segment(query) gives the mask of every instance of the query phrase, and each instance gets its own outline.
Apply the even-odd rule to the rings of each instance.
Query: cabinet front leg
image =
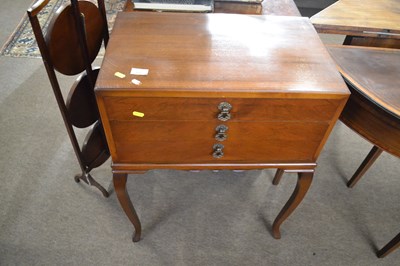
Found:
[[[313,178],[314,170],[312,170],[305,172],[298,172],[298,179],[297,184],[291,196],[285,205],[276,218],[273,224],[272,230],[274,238],[279,239],[281,238],[280,230],[280,226],[298,206],[304,197],[308,190],[311,184]]]
[[[128,193],[126,189],[127,175],[126,173],[114,173],[113,176],[113,181],[116,194],[121,206],[126,214],[133,225],[135,230],[135,232],[133,236],[133,242],[137,242],[140,240],[141,232],[141,224],[133,205],[131,201]]]

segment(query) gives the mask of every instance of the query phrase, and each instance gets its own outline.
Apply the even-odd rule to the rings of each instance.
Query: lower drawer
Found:
[[[125,121],[110,121],[111,131],[113,136],[116,153],[113,163],[238,163],[257,163],[280,162],[311,162],[315,161],[315,154],[329,126],[328,122],[228,122],[227,139],[222,142],[215,139],[216,132],[215,128],[221,123],[206,121],[143,121],[139,122]],[[213,146],[218,143],[222,144],[224,155],[220,158],[213,158]]]

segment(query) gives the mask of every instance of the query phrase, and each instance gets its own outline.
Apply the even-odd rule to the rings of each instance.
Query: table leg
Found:
[[[383,150],[376,146],[374,146],[369,153],[360,166],[349,181],[348,180],[347,187],[352,188],[359,180],[371,166],[381,154]]]
[[[397,248],[400,247],[400,233],[396,236],[387,244],[380,250],[377,252],[377,256],[380,258],[382,258],[384,257],[393,251]]]
[[[298,206],[304,197],[308,190],[311,184],[315,170],[311,170],[306,172],[298,172],[298,179],[297,184],[291,196],[285,205],[276,218],[274,222],[272,227],[273,237],[277,239],[281,238],[280,230],[280,226]]]
[[[113,181],[116,194],[121,206],[131,222],[133,224],[135,231],[133,238],[133,242],[137,242],[140,240],[141,232],[141,224],[133,205],[131,201],[128,193],[126,189],[127,175],[126,173],[114,173],[113,176]]]

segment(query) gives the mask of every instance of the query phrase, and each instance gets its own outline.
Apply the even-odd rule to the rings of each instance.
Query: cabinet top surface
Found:
[[[194,92],[217,93],[221,96],[230,96],[240,93],[244,95],[262,95],[266,93],[309,95],[347,95],[348,91],[334,63],[308,19],[299,17],[277,17],[258,15],[212,14],[135,12],[118,14],[96,84],[96,93],[146,93],[150,95],[155,92],[178,96],[184,96]],[[131,68],[141,68],[150,69],[147,76],[130,75]],[[125,79],[116,77],[114,72],[120,72],[126,75]],[[132,78],[141,81],[140,85],[132,84]]]

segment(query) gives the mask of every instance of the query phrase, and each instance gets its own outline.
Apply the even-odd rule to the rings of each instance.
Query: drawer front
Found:
[[[239,98],[232,98],[228,99],[220,98],[147,98],[122,97],[104,97],[104,104],[109,120],[128,121],[153,121],[157,120],[164,121],[205,121],[216,120],[217,116],[221,112],[218,108],[221,102],[228,102],[232,107],[229,112],[231,117],[229,121],[330,121],[334,115],[341,101],[334,99],[283,99],[247,98],[243,99]],[[134,111],[142,113],[144,117],[138,117],[132,114]]]
[[[233,122],[225,123],[206,121],[142,121],[138,122],[126,121],[109,121],[114,141],[117,157],[112,159],[116,163],[166,163],[170,164],[179,163],[241,163],[296,162],[312,162],[316,152],[329,125],[328,122]],[[221,124],[227,125],[226,140],[220,141],[214,137],[217,133],[216,127]],[[212,155],[217,150],[212,147],[218,143],[225,147],[221,150],[224,155],[220,158],[216,158]]]

